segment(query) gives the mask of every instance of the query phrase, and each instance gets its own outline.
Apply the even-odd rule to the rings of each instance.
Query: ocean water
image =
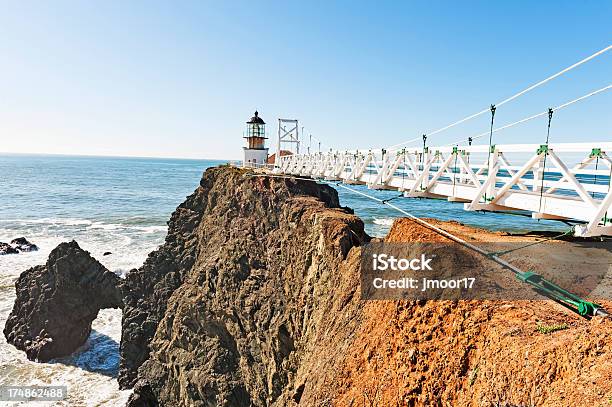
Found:
[[[167,230],[166,222],[173,211],[197,186],[203,170],[208,167],[218,165],[220,161],[89,157],[0,155],[0,241],[7,242],[22,235],[41,248],[36,252],[0,256],[0,327],[3,328],[15,298],[14,282],[21,272],[34,265],[44,263],[50,251],[61,242],[74,239],[109,269],[121,275],[141,265],[149,252],[162,244]],[[120,310],[103,310],[93,324],[93,332],[88,341],[76,355],[50,363],[41,364],[28,361],[24,354],[6,343],[4,336],[0,334],[0,385],[68,385],[68,401],[53,405],[80,406],[125,406],[130,391],[119,391],[116,379],[118,369],[121,314]],[[112,255],[103,256],[108,250]],[[53,403],[36,403],[42,405]]]
[[[122,275],[142,264],[148,253],[162,244],[167,230],[166,223],[171,213],[198,185],[202,172],[209,167],[219,165],[223,161],[137,158],[9,155],[0,155],[0,243],[23,236],[41,248],[36,252],[0,256],[0,328],[3,328],[15,298],[14,283],[20,273],[31,266],[44,263],[50,251],[61,242],[74,239],[110,270]],[[24,354],[6,343],[4,336],[0,334],[0,385],[68,385],[68,401],[54,405],[79,406],[124,406],[130,391],[119,391],[116,378],[118,368],[121,313],[117,310],[103,310],[94,324],[92,335],[82,349],[73,356],[45,364],[29,362]],[[564,225],[554,222],[538,222],[527,218],[498,214],[463,212],[462,205],[433,200],[397,199],[393,203],[416,215],[456,221],[496,230],[524,231],[537,229],[562,230]],[[339,189],[341,204],[352,208],[364,221],[368,233],[375,236],[384,235],[398,214],[374,201]],[[368,191],[378,197],[389,198],[399,195],[391,191]],[[104,251],[113,253],[103,257]],[[365,191],[364,187],[353,187]]]

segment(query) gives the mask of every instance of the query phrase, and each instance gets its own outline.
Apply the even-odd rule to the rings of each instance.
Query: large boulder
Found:
[[[15,284],[17,296],[13,309],[5,325],[4,332],[7,341],[19,349],[25,351],[28,359],[42,361],[69,355],[85,343],[91,331],[91,323],[97,316],[100,309],[122,307],[121,280],[97,261],[86,251],[82,250],[74,240],[57,246],[50,254],[46,264],[33,267],[23,272]]]

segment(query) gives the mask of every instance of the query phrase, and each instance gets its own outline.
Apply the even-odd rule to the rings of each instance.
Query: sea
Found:
[[[14,284],[20,273],[32,266],[45,263],[50,251],[61,242],[74,240],[109,269],[121,276],[142,265],[148,254],[163,243],[167,230],[167,221],[174,209],[197,187],[204,169],[228,162],[213,160],[0,154],[0,242],[7,242],[18,237],[25,237],[39,247],[40,251],[0,256],[0,331],[4,326],[15,299]],[[62,402],[36,402],[37,406],[124,406],[131,391],[119,391],[116,379],[118,373],[121,314],[120,310],[102,310],[93,324],[93,332],[85,345],[72,356],[47,363],[28,362],[24,353],[15,349],[0,334],[0,385],[63,385],[68,387],[68,398]],[[437,200],[396,198],[394,204],[417,216],[453,220],[488,229],[520,232],[534,230],[564,230],[564,225],[550,221],[536,221],[526,217],[464,211],[461,204]],[[341,204],[352,208],[363,219],[367,232],[373,236],[384,236],[398,214],[374,201],[338,188]],[[391,191],[369,191],[363,186],[350,186],[383,199],[395,198],[399,193]],[[27,403],[5,403],[0,405],[17,406]]]

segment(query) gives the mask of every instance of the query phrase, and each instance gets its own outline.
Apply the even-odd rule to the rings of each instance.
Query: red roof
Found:
[[[274,164],[275,162],[275,158],[276,154],[273,154],[268,157],[267,162],[269,164]],[[294,154],[290,151],[286,150],[281,150],[280,153],[281,158],[283,156],[291,155]]]

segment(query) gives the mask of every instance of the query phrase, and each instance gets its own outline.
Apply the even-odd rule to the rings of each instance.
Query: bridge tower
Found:
[[[280,157],[286,155],[299,154],[300,142],[299,138],[298,121],[297,119],[286,119],[278,118],[278,132],[277,147],[274,159],[275,166],[280,166]],[[284,150],[283,146],[287,144],[290,144]]]

